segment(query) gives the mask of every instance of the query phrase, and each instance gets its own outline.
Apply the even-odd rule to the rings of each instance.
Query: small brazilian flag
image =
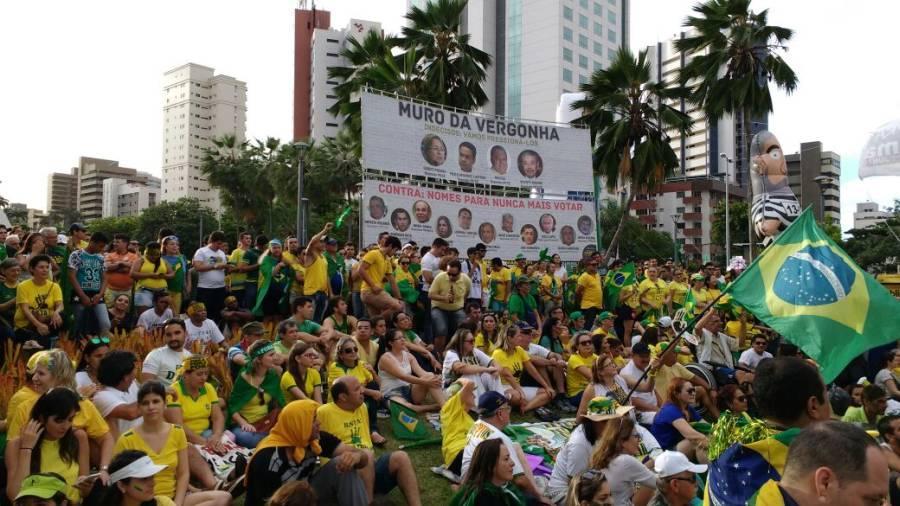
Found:
[[[634,262],[629,262],[620,269],[608,274],[606,278],[605,291],[603,300],[605,301],[608,309],[613,310],[619,306],[619,294],[624,287],[631,285],[636,284],[635,267]]]
[[[813,215],[808,208],[754,262],[749,268],[726,289],[739,304],[800,348],[821,366],[824,380],[830,382],[856,357],[869,349],[895,341],[900,324],[900,303],[870,275],[864,271],[816,225]]]
[[[429,436],[424,423],[418,418],[416,413],[410,409],[396,402],[390,402],[391,426],[394,434],[398,439],[409,440],[420,440],[427,439]]]

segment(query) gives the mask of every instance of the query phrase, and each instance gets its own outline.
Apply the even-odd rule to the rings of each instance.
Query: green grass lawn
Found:
[[[427,506],[438,506],[448,504],[453,493],[448,480],[431,472],[430,468],[442,464],[441,445],[437,443],[433,445],[408,449],[408,453],[416,471],[422,503]],[[376,449],[376,457],[390,451],[397,450],[403,442],[394,438],[388,419],[378,419],[379,432],[388,440],[384,447]],[[387,496],[392,503],[399,506],[407,503],[399,489],[395,489]],[[532,416],[525,416],[514,414],[512,418],[513,423],[539,421]],[[431,426],[426,423],[427,430],[432,437],[440,437],[440,433],[433,430]],[[244,502],[242,497],[233,503],[242,506]],[[421,420],[425,421],[424,415]]]

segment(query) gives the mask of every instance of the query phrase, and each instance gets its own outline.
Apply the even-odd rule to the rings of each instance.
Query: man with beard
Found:
[[[184,359],[191,356],[191,352],[184,348],[187,333],[185,322],[180,319],[169,319],[164,326],[164,337],[166,345],[155,349],[148,353],[142,365],[141,378],[141,383],[156,379],[168,387],[175,381],[178,371],[182,366]]]

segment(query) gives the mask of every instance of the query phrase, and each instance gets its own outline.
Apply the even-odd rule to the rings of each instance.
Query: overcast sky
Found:
[[[138,3],[109,0],[8,2],[0,19],[0,60],[5,70],[0,89],[5,104],[0,136],[4,143],[0,193],[13,202],[26,202],[30,208],[46,208],[46,175],[54,171],[67,172],[84,155],[118,160],[121,165],[160,174],[162,142],[162,73],[190,61],[248,82],[248,138],[272,136],[289,141],[292,131],[293,10],[298,2],[286,0],[162,0]],[[855,203],[870,199],[887,206],[900,196],[900,178],[857,179],[856,170],[859,154],[869,134],[881,124],[900,117],[900,97],[896,93],[900,70],[894,59],[900,3],[895,0],[822,0],[815,2],[754,0],[754,9],[770,8],[769,23],[793,28],[796,33],[786,57],[800,78],[798,91],[789,98],[778,94],[770,124],[788,154],[799,150],[799,142],[822,140],[825,149],[837,152],[842,158],[842,229],[851,229]],[[632,0],[631,45],[637,49],[676,34],[695,0]],[[332,11],[332,25],[343,28],[351,17],[382,22],[386,31],[397,33],[403,22],[406,0],[320,0],[316,7]]]

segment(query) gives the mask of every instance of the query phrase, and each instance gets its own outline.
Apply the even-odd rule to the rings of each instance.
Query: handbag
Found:
[[[281,408],[276,408],[269,411],[265,417],[251,424],[255,428],[257,432],[261,432],[268,433],[274,425],[277,420],[281,410]]]

